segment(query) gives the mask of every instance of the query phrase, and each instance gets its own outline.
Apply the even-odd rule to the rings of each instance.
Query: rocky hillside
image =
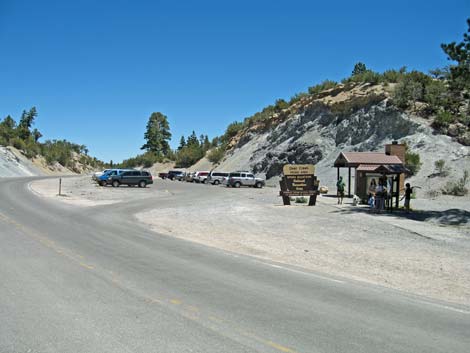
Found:
[[[283,165],[289,163],[309,163],[317,165],[317,171],[323,185],[334,186],[336,178],[336,171],[333,167],[333,162],[341,151],[383,151],[385,144],[395,140],[407,143],[411,151],[419,154],[422,163],[419,173],[413,177],[412,182],[423,187],[423,191],[428,194],[441,190],[447,182],[460,178],[465,170],[470,170],[470,148],[447,135],[438,134],[431,126],[431,121],[419,117],[419,108],[405,110],[397,108],[391,101],[392,85],[359,84],[359,85],[339,85],[318,95],[308,95],[268,118],[241,130],[231,141],[225,157],[216,168],[222,170],[234,170],[238,169],[251,170],[274,181],[281,172]],[[446,177],[436,177],[435,161],[445,159]]]
[[[56,162],[52,164],[48,164],[42,156],[37,156],[31,159],[27,158],[22,152],[11,146],[0,146],[0,177],[13,177],[32,176],[55,175],[67,175],[88,173],[94,170],[90,165],[82,163],[80,154],[73,154],[72,158],[71,167],[67,168]]]

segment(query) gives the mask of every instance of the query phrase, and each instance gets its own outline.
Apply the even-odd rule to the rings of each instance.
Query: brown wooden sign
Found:
[[[319,182],[314,174],[315,169],[313,165],[286,165],[283,167],[284,175],[280,183],[281,190],[279,195],[282,196],[284,205],[290,205],[290,196],[310,196],[309,205],[316,205],[316,197],[318,194],[318,190]]]
[[[288,175],[314,175],[315,171],[315,165],[311,165],[307,164],[309,165],[284,165],[283,170],[283,174],[287,176]]]

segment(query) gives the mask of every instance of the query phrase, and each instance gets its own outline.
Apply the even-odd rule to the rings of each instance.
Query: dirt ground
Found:
[[[80,206],[96,206],[128,200],[141,199],[147,211],[135,215],[136,220],[145,224],[157,233],[181,238],[230,251],[297,266],[334,275],[377,284],[411,293],[470,306],[470,198],[443,197],[438,200],[411,200],[415,211],[408,215],[403,212],[379,215],[370,213],[368,207],[352,206],[347,199],[344,205],[337,205],[336,198],[327,196],[319,198],[316,207],[295,204],[283,207],[276,188],[252,189],[237,189],[164,180],[155,180],[155,184],[145,189],[121,187],[117,188],[95,186],[89,176],[64,179],[63,189],[66,197],[57,196],[58,179],[50,179],[33,182],[30,189],[44,196]]]

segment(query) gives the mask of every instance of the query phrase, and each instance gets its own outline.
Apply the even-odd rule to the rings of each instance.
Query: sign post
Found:
[[[284,165],[283,170],[283,176],[280,182],[280,189],[281,187],[280,196],[282,197],[284,205],[290,205],[290,196],[309,196],[309,206],[314,206],[316,203],[316,199],[318,192],[319,181],[315,175],[315,165]]]

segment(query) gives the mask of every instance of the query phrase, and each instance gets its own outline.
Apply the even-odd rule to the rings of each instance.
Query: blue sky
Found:
[[[91,154],[106,161],[118,161],[140,153],[146,123],[152,111],[160,111],[168,116],[173,137],[172,146],[176,147],[182,134],[187,135],[193,130],[213,137],[222,134],[228,123],[243,119],[279,98],[286,99],[327,78],[337,80],[349,75],[355,63],[362,60],[369,68],[379,71],[403,66],[424,71],[449,64],[439,45],[444,42],[460,41],[466,29],[466,18],[470,16],[470,0],[426,1],[307,1],[243,0],[157,1],[106,0],[44,1],[0,0],[0,119],[9,114],[18,119],[22,110],[36,105],[39,113],[35,126],[49,139],[62,138],[88,146]]]

